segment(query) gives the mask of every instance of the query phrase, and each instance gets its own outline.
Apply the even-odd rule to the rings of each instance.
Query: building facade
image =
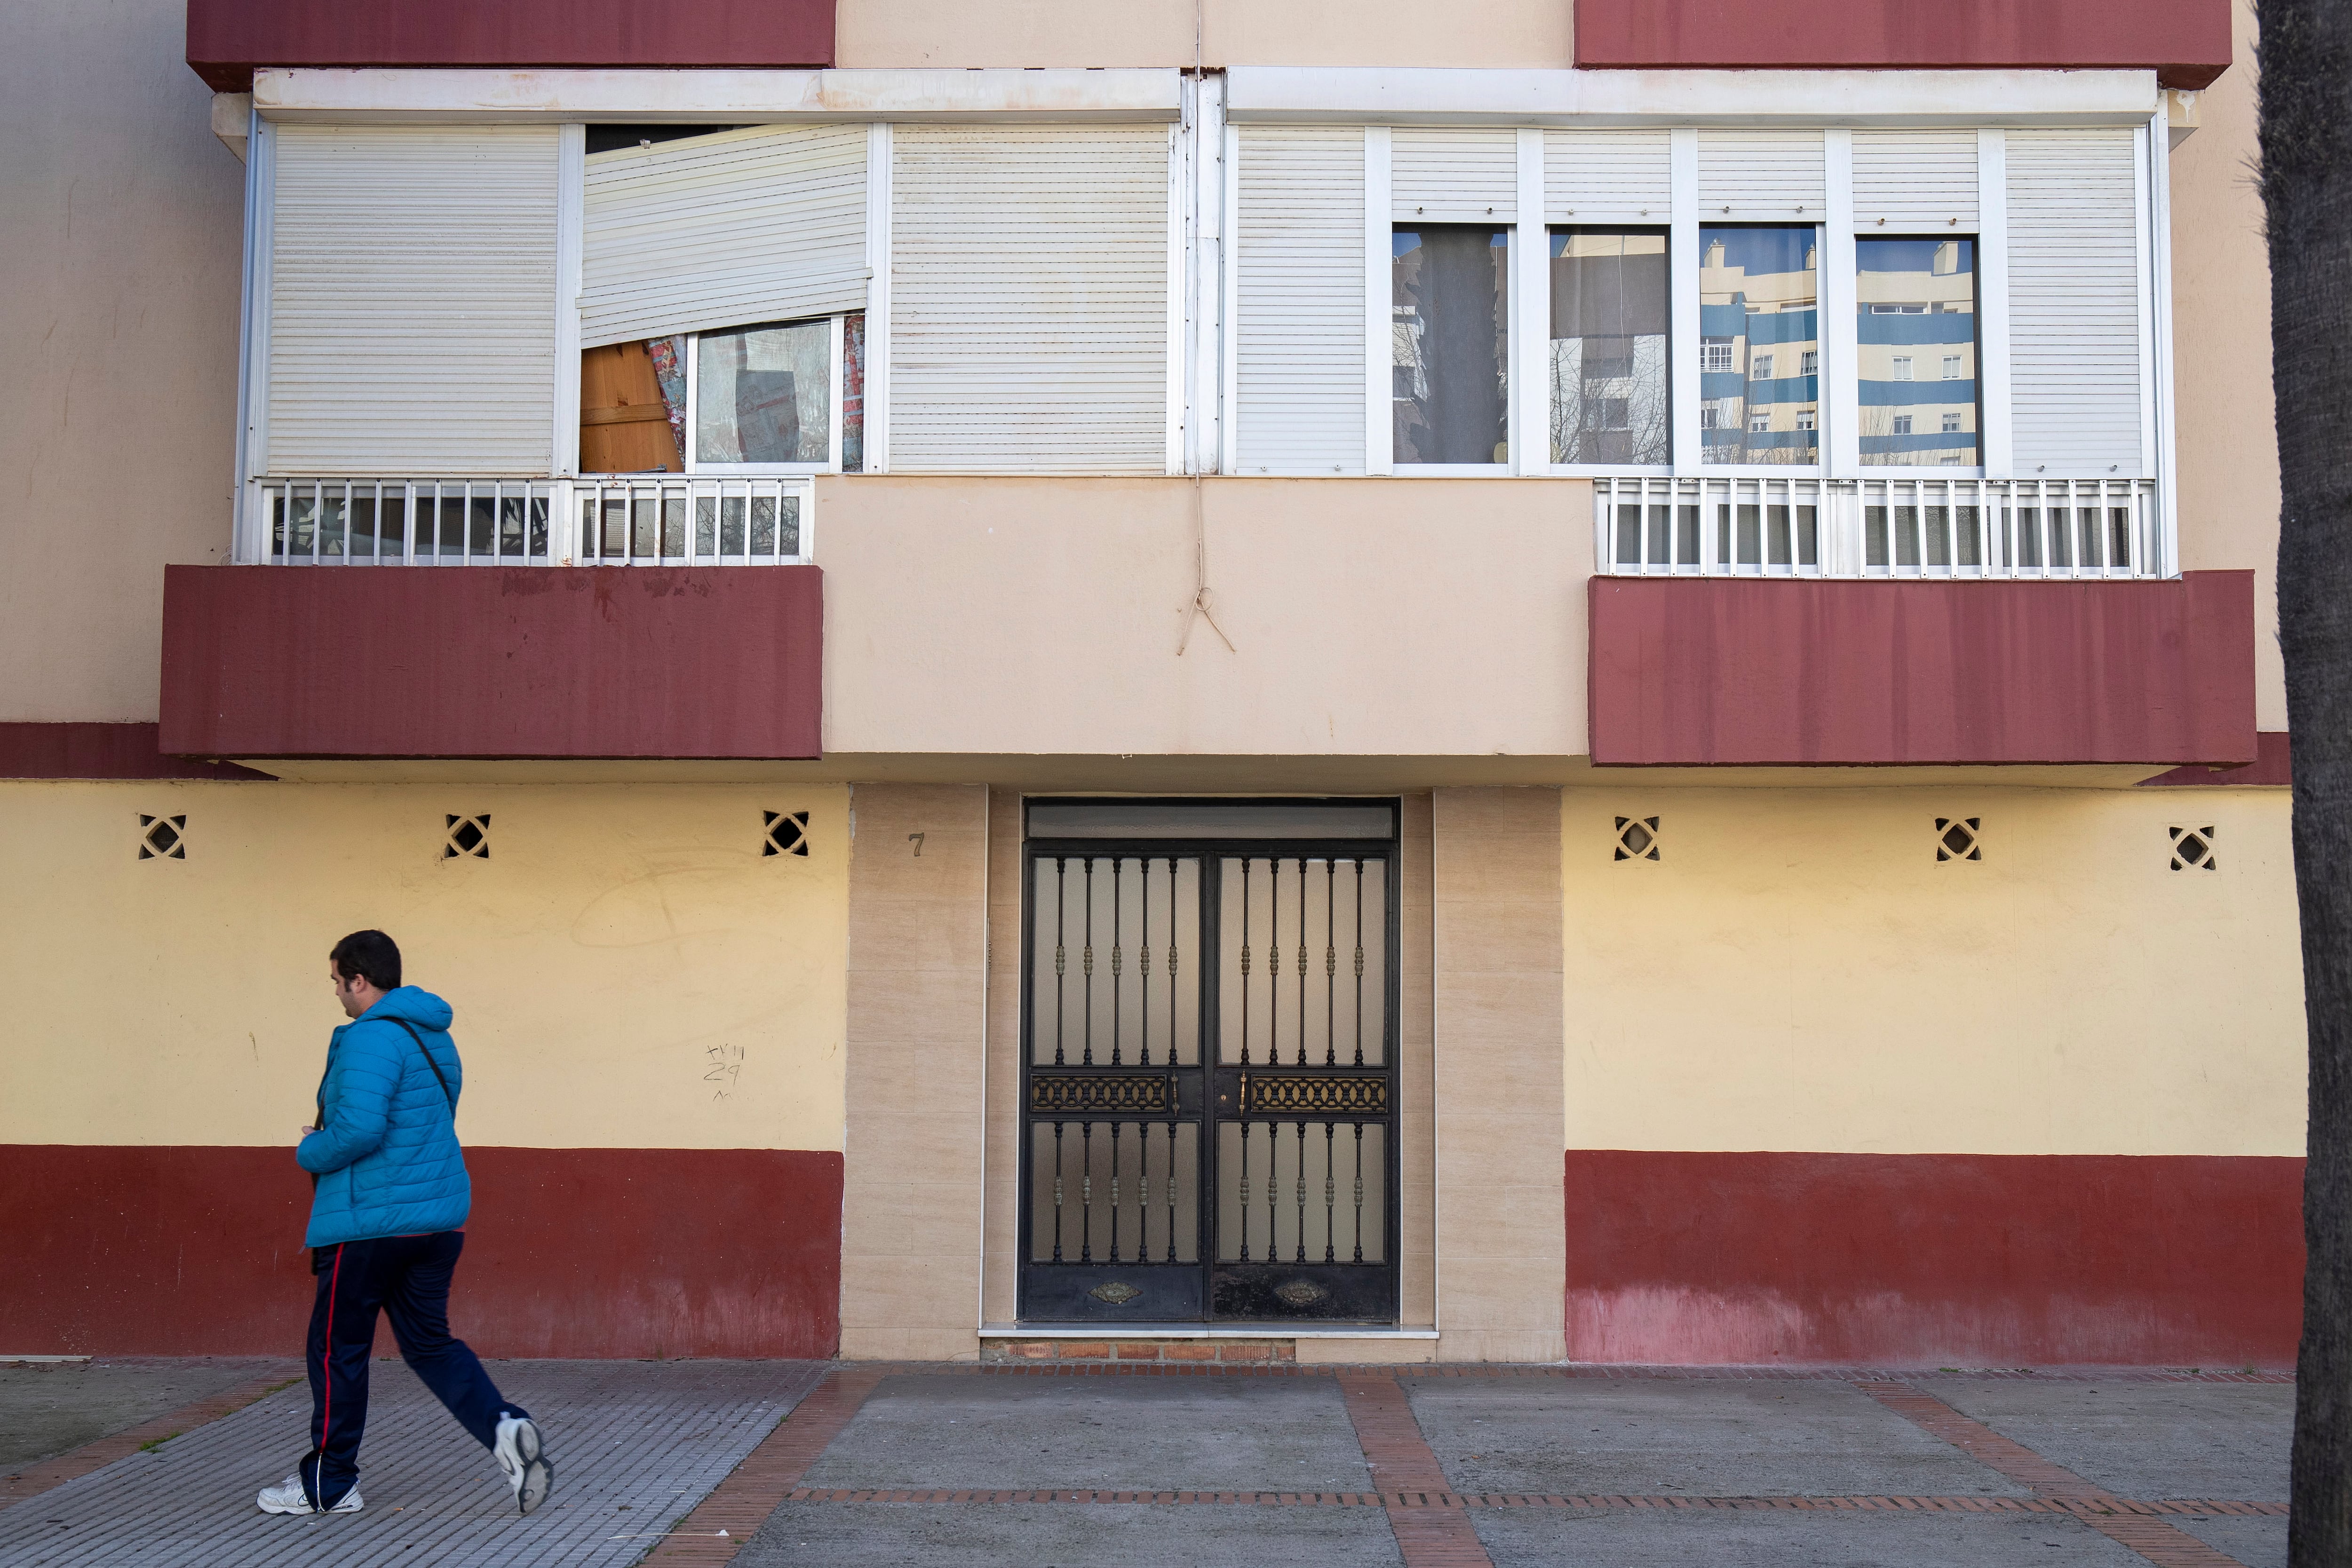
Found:
[[[5,64],[8,397],[0,943],[14,1025],[0,1052],[0,1352],[255,1353],[290,1343],[308,1290],[291,1129],[310,1113],[333,939],[380,925],[457,1010],[476,1200],[459,1329],[495,1354],[971,1358],[1149,1342],[1328,1361],[2276,1364],[2299,1321],[2303,1034],[2273,570],[2277,499],[2248,10],[2063,0],[2013,24],[1899,8],[1470,0],[1442,30],[1397,5],[834,3],[350,7],[156,2],[26,11]]]

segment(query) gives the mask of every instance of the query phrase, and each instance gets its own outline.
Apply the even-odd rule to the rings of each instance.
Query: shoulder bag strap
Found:
[[[406,1031],[416,1044],[441,1087],[454,1117],[455,1102],[446,1079],[415,1030],[404,1020],[395,1018],[391,1020]]]

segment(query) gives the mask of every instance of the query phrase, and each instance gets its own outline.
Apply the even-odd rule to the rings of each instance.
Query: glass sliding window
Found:
[[[1719,465],[1817,465],[1819,405],[1817,230],[1805,226],[1701,225],[1701,368],[1700,418],[1703,461]]]
[[[766,325],[698,335],[695,377],[694,459],[697,464],[826,464],[830,459],[832,407],[832,322],[822,320]]]
[[[1868,465],[1980,465],[1974,241],[1970,238],[1857,238],[1859,460]]]
[[[1550,235],[1550,292],[1551,462],[1574,464],[1664,465],[1670,461],[1666,340],[1668,319],[1666,235],[1662,232],[1626,232],[1577,229]]]
[[[1492,465],[1507,462],[1507,283],[1508,230],[1469,225],[1429,225],[1394,230],[1392,241],[1393,458],[1397,464]]]

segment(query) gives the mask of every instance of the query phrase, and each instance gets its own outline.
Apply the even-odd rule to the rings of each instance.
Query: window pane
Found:
[[[1392,242],[1393,455],[1397,463],[1491,464],[1507,462],[1507,231],[1463,225],[1395,230]]]
[[[1701,428],[1703,461],[1711,464],[1811,465],[1818,462],[1818,281],[1813,226],[1701,226]]]
[[[698,463],[823,463],[828,459],[830,444],[830,322],[822,320],[702,334],[698,340],[695,453]]]
[[[1979,465],[1974,246],[1971,238],[1857,238],[1860,459],[1866,465]]]
[[[1667,252],[1664,234],[1575,230],[1550,235],[1550,291],[1551,459],[1562,463],[1664,465],[1671,459],[1667,403]]]

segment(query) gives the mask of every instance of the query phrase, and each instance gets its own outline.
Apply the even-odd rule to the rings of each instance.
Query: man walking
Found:
[[[310,1451],[283,1483],[258,1492],[257,1506],[272,1513],[357,1512],[363,1506],[356,1483],[377,1314],[386,1312],[404,1361],[467,1429],[494,1455],[525,1515],[545,1500],[554,1476],[529,1413],[503,1398],[469,1347],[447,1333],[446,1301],[470,1207],[470,1185],[453,1124],[463,1071],[447,1030],[454,1014],[443,998],[402,983],[400,953],[388,935],[372,929],[347,936],[331,949],[330,972],[338,999],[352,1022],[334,1030],[319,1092],[319,1124],[302,1129],[296,1158],[315,1177],[314,1201],[307,1236],[318,1286],[306,1351],[313,1406]]]

